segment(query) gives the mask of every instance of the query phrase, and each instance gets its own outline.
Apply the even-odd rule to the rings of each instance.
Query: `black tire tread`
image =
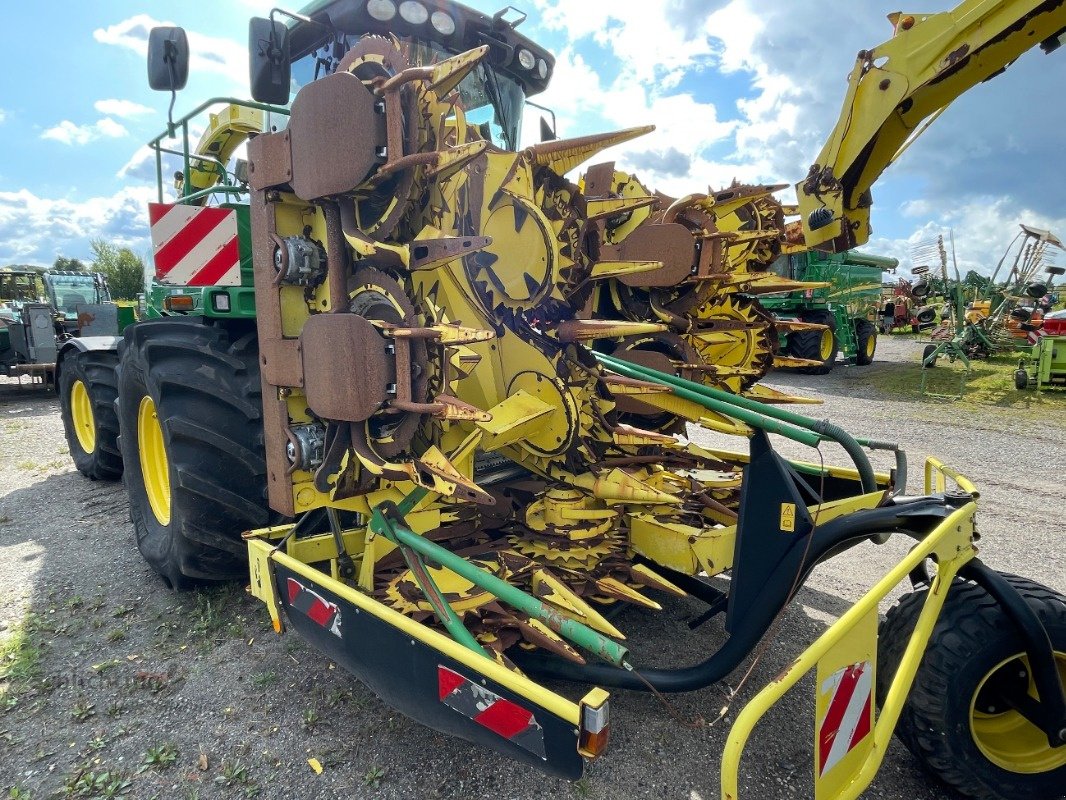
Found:
[[[994,599],[977,584],[956,578],[935,628],[896,728],[896,736],[923,764],[929,772],[965,795],[983,800],[1002,800],[1026,797],[1017,787],[1006,788],[989,781],[988,776],[958,757],[950,746],[951,734],[943,730],[938,715],[945,698],[959,693],[956,666],[995,637],[1010,635],[1015,630]],[[882,698],[887,691],[924,602],[927,589],[906,595],[888,612],[879,632],[877,676],[877,695]],[[1066,626],[1066,598],[1049,588],[1023,577],[1004,574],[1007,581],[1019,591],[1044,625]],[[1056,795],[1042,795],[1037,796],[1052,800]],[[988,763],[989,769],[999,769]],[[1066,768],[1056,771],[1066,773]]]
[[[117,480],[123,475],[123,459],[118,445],[119,423],[115,405],[118,393],[117,364],[117,352],[105,350],[74,351],[64,355],[61,365],[59,388],[61,399],[61,415],[69,450],[76,467],[81,473],[92,480]],[[69,392],[74,380],[79,378],[85,383],[92,408],[96,431],[96,446],[92,454],[84,453],[74,431],[69,401]]]
[[[132,481],[142,481],[139,468],[127,471],[131,510],[140,548],[147,561],[176,588],[187,588],[199,582],[229,580],[245,575],[246,548],[239,534],[270,523],[272,516],[266,501],[266,481],[258,352],[254,332],[233,338],[225,328],[193,318],[146,321],[128,328],[121,346],[120,380],[123,402],[140,403],[132,394],[147,391],[155,400],[171,470],[171,524],[164,529],[157,525],[148,506],[134,502],[139,495]],[[127,459],[139,459],[135,435],[123,436],[120,443]],[[136,408],[122,411],[125,429],[136,422]],[[140,376],[125,380],[125,369]],[[171,539],[168,547],[159,536]]]
[[[800,331],[790,334],[788,341],[790,356],[817,361],[821,361],[821,341],[822,333],[818,331]],[[833,350],[828,360],[824,361],[822,365],[817,367],[801,367],[798,371],[804,374],[821,375],[829,374],[832,370],[838,353],[838,346],[835,335],[836,325],[834,316],[826,311],[810,311],[801,316],[804,322],[826,325],[834,335]]]
[[[860,319],[855,322],[856,353],[855,364],[861,366],[865,366],[870,365],[873,361],[873,357],[866,354],[866,349],[867,343],[872,337],[875,341],[875,349],[876,345],[877,330],[873,323],[868,320]]]

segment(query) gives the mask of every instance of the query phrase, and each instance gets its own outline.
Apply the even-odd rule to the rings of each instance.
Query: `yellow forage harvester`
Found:
[[[869,238],[870,186],[924,119],[1037,44],[1054,51],[1066,26],[1066,3],[964,1],[946,14],[893,16],[895,37],[857,59],[840,123],[799,190],[801,219],[790,229],[768,185],[667,199],[605,162],[568,179],[605,149],[638,137],[650,127],[517,146],[524,98],[546,88],[555,60],[521,33],[512,7],[491,16],[442,0],[324,0],[281,20],[253,19],[249,30],[253,102],[209,101],[151,142],[160,157],[200,110],[225,104],[185,163],[176,203],[160,201],[151,208],[156,267],[152,294],[190,298],[126,328],[121,342],[92,336],[66,343],[56,362],[69,443],[86,475],[95,453],[78,450],[77,426],[95,425],[97,447],[120,453],[138,547],[173,589],[246,575],[279,633],[290,625],[400,711],[439,731],[483,745],[553,775],[574,779],[607,747],[611,725],[607,687],[684,693],[724,680],[754,652],[814,567],[843,551],[904,536],[907,554],[738,714],[722,762],[722,797],[736,798],[740,755],[756,722],[807,673],[817,675],[813,735],[815,796],[856,798],[873,779],[894,729],[924,764],[971,796],[1046,797],[1066,783],[1066,599],[1046,587],[989,569],[976,557],[976,488],[963,474],[929,457],[918,494],[907,494],[908,458],[897,444],[866,438],[746,395],[774,361],[774,325],[755,301],[759,293],[797,288],[764,272],[780,248],[849,249]],[[655,612],[679,596],[706,604],[691,628],[722,615],[725,631],[689,666],[657,667],[647,645],[627,640],[626,608]],[[182,29],[157,27],[150,35],[149,76],[154,88],[181,89],[190,56]],[[770,445],[773,434],[813,448],[835,442],[852,462],[846,468],[784,458]],[[232,170],[218,158],[246,135],[249,159]],[[878,605],[908,579],[911,589],[880,623]],[[539,682],[546,677],[584,685],[575,697]],[[891,469],[875,470],[867,452],[891,454]],[[81,385],[90,403],[71,410],[71,385]],[[712,444],[718,434],[741,440],[742,453]]]

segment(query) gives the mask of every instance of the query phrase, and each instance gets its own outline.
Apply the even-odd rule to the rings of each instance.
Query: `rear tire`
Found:
[[[855,321],[856,353],[856,365],[864,366],[873,363],[877,340],[877,330],[869,320],[860,319]]]
[[[1042,733],[997,698],[990,680],[1018,680],[1028,673],[1021,636],[998,604],[978,585],[956,578],[923,657],[897,727],[896,735],[933,775],[964,794],[983,800],[1049,800],[1063,796],[1066,779],[1066,747],[1051,748]],[[877,696],[884,698],[928,592],[924,590],[907,595],[889,611],[879,631]],[[1037,614],[1050,636],[1061,674],[1066,681],[1066,598],[1050,589],[1025,578],[1005,576]]]
[[[922,358],[923,366],[925,361],[936,349],[938,345],[932,344],[927,344],[923,350]],[[929,368],[935,367],[936,362],[936,357],[928,365]]]
[[[118,446],[119,424],[115,408],[117,393],[117,354],[113,351],[96,350],[87,352],[75,351],[64,356],[60,366],[58,390],[60,394],[61,415],[69,451],[76,469],[91,480],[118,480],[123,472],[123,460]]]
[[[1029,376],[1027,371],[1023,369],[1018,369],[1014,375],[1014,382],[1017,390],[1026,390],[1029,386]]]
[[[821,366],[800,367],[799,371],[805,374],[824,375],[832,371],[838,352],[838,345],[835,334],[835,319],[831,313],[819,311],[803,314],[802,321],[812,323],[825,325],[828,329],[828,337],[825,331],[799,331],[789,335],[789,352],[792,356],[821,362]]]
[[[230,580],[246,574],[246,549],[240,533],[268,524],[261,396],[257,340],[254,328],[228,330],[195,318],[171,318],[138,323],[127,328],[120,349],[119,386],[120,447],[126,464],[125,481],[139,550],[147,561],[173,589],[185,589],[204,581]]]

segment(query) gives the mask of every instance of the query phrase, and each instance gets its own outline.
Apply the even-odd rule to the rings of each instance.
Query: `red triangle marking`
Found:
[[[465,677],[445,667],[438,665],[438,682],[439,698],[442,702],[446,697],[451,694],[457,689],[467,682]]]
[[[474,717],[475,721],[507,739],[511,738],[529,727],[533,719],[532,713],[516,704],[504,699],[500,699]]]

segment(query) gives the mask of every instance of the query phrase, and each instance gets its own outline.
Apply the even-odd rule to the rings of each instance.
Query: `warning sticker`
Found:
[[[782,503],[780,515],[780,530],[783,532],[795,532],[796,510],[796,505],[793,503]]]

